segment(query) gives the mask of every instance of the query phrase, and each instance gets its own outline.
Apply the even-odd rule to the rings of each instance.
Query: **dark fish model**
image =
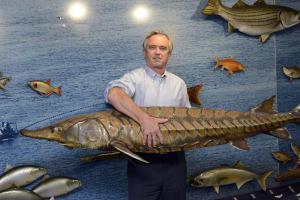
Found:
[[[249,6],[241,0],[240,0],[231,8],[226,7],[222,4],[220,0],[209,0],[206,6],[202,11],[203,14],[210,15],[218,15],[228,21],[228,32],[230,33],[236,29],[246,34],[255,36],[260,35],[260,42],[265,42],[269,38],[270,34],[293,26],[300,23],[300,12],[291,8],[275,5],[267,5],[264,0],[257,0],[253,6]]]
[[[149,147],[143,144],[143,134],[138,123],[127,116],[114,109],[106,110],[88,114],[80,115],[66,119],[41,129],[31,130],[21,129],[21,134],[28,137],[40,139],[54,140],[68,148],[79,148],[89,150],[117,150],[136,159],[147,162],[132,152],[161,153],[179,151],[225,144],[229,144],[239,149],[248,150],[249,148],[245,139],[263,133],[269,134],[276,137],[286,139],[292,139],[285,125],[292,123],[300,124],[300,104],[295,107],[290,113],[278,113],[273,110],[273,106],[275,95],[250,110],[245,112],[233,111],[229,111],[218,109],[215,110],[206,108],[164,107],[142,107],[143,110],[151,116],[159,118],[168,118],[168,122],[159,125],[164,138],[164,144],[159,143],[156,147]]]
[[[219,186],[222,185],[226,185],[236,183],[238,189],[245,183],[253,179],[257,179],[263,190],[266,191],[266,187],[265,182],[266,178],[274,171],[272,170],[268,171],[260,175],[255,173],[250,169],[249,169],[243,165],[239,160],[234,166],[230,166],[224,165],[210,169],[198,174],[195,178],[194,176],[191,186],[196,187],[206,187],[213,186],[215,192],[219,193]]]
[[[13,185],[20,187],[28,184],[34,181],[47,173],[45,169],[45,168],[38,166],[27,165],[15,167],[12,167],[8,165],[5,172],[0,176],[0,191],[3,190],[7,189]]]
[[[283,71],[285,75],[289,77],[289,81],[292,82],[293,80],[293,78],[300,78],[300,68],[299,68],[295,65],[292,66],[294,67],[283,67]]]

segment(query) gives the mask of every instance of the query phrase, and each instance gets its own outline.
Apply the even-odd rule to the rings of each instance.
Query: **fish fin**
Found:
[[[289,81],[292,82],[293,81],[292,77],[289,77]]]
[[[230,143],[227,143],[235,148],[239,149],[240,150],[250,150],[250,148],[249,148],[246,140],[241,139],[239,140],[233,140],[228,142]]]
[[[41,92],[37,92],[37,94],[41,95],[42,93]]]
[[[193,86],[187,89],[188,97],[189,95],[189,100],[193,103],[197,104],[198,105],[202,105],[202,104],[199,98],[199,93],[204,86],[205,85],[195,85],[197,86]]]
[[[238,189],[240,189],[240,187],[244,184],[250,180],[245,180],[237,183],[236,184]]]
[[[264,42],[270,37],[271,33],[267,33],[262,35],[261,35],[259,39],[260,42]]]
[[[220,62],[219,58],[216,56],[217,63],[215,67],[216,68],[217,68],[221,65]]]
[[[290,160],[291,163],[293,163],[294,157],[293,155]]]
[[[229,21],[228,24],[228,33],[230,33],[234,31],[235,29],[236,31],[236,27],[234,27]]]
[[[55,200],[54,196],[49,199],[51,200]]]
[[[219,0],[209,0],[207,4],[202,11],[203,14],[208,15],[213,15],[218,14],[218,8],[222,6],[221,1]]]
[[[124,155],[120,153],[122,152],[116,151],[112,151],[114,152],[103,153],[91,155],[83,157],[80,157],[79,161],[90,162],[100,160],[116,158],[124,158]]]
[[[6,87],[4,86],[5,85],[0,82],[0,87],[5,91],[6,91]]]
[[[13,168],[14,167],[8,164],[6,165],[6,169],[3,171],[6,172]]]
[[[258,0],[252,5],[255,6],[263,6],[267,5],[264,0]]]
[[[62,86],[59,87],[55,89],[55,93],[59,96],[61,96],[61,90]]]
[[[46,94],[46,98],[47,97],[53,93],[54,92],[50,92]]]
[[[217,193],[219,193],[219,186],[217,185],[215,186],[214,187],[214,191]]]
[[[248,171],[254,171],[244,166],[241,162],[242,161],[238,161],[235,165],[234,167],[236,167],[244,169]]]
[[[150,163],[149,162],[143,159],[139,156],[135,154],[129,150],[125,143],[122,142],[117,140],[114,140],[110,142],[111,143],[109,144],[117,150],[133,158],[141,161],[146,163]]]
[[[241,0],[240,0],[231,8],[239,8],[241,7],[250,6],[248,5]]]
[[[267,134],[278,138],[290,140],[292,139],[292,137],[289,132],[285,127],[282,127],[278,128],[274,130],[265,132],[265,134]]]
[[[51,79],[49,79],[45,82],[50,85],[51,83]]]
[[[275,100],[275,96],[273,96],[269,98],[263,102],[249,110],[252,113],[264,112],[272,114],[274,114],[278,112],[274,111],[273,106]]]
[[[8,189],[20,188],[16,185],[16,184],[12,184]]]
[[[292,115],[298,116],[298,117],[294,123],[298,124],[299,126],[300,124],[300,118],[299,120],[300,114],[300,104],[298,104],[291,112]]]
[[[230,58],[224,58],[223,61],[234,61],[234,59],[232,55]]]
[[[43,182],[44,181],[49,179],[50,177],[51,176],[47,174],[45,175],[44,175],[41,181]]]
[[[265,174],[259,175],[261,176],[257,179],[263,190],[266,191],[266,185],[265,184],[266,178],[274,171],[272,170],[269,171],[264,173]]]

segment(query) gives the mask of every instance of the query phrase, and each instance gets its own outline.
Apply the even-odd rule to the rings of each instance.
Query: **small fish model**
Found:
[[[11,189],[8,189],[1,192],[0,193],[0,200],[44,200],[44,198],[33,192],[29,190],[22,188],[15,188]]]
[[[5,172],[0,176],[0,191],[3,190],[7,189],[13,185],[20,187],[28,184],[34,181],[47,173],[45,169],[45,168],[38,166],[26,165],[22,166],[14,167],[7,165]]]
[[[286,164],[289,160],[292,164],[293,162],[293,158],[295,157],[291,156],[293,157],[288,157],[287,152],[286,150],[283,154],[283,152],[273,152],[272,154],[276,160],[277,159],[279,161],[283,162],[283,164]]]
[[[299,168],[300,166],[300,148],[293,143],[291,143],[291,147],[293,151],[293,152],[298,158],[298,160],[295,166],[293,167],[295,168]]]
[[[296,68],[298,67],[295,65],[292,66],[294,67],[283,67],[283,71],[285,75],[289,77],[289,81],[292,82],[293,80],[293,78],[300,78],[300,68]]]
[[[42,93],[46,94],[46,98],[54,92],[59,96],[61,96],[61,86],[57,88],[55,88],[50,85],[51,84],[51,80],[50,78],[47,82],[39,81],[41,80],[28,81],[28,85],[32,87],[31,88],[35,90],[38,94],[42,94]]]
[[[216,57],[217,63],[215,67],[216,68],[217,68],[222,65],[222,69],[223,71],[225,67],[228,71],[227,70],[227,75],[232,74],[233,74],[233,71],[241,71],[239,70],[245,71],[245,67],[239,62],[234,60],[234,58],[232,57],[223,59],[221,62],[217,56]]]
[[[66,194],[71,191],[81,186],[82,186],[82,184],[80,180],[74,178],[62,176],[51,177],[47,176],[46,179],[39,184],[35,186],[32,190],[32,191],[41,196],[44,198],[46,198],[58,196],[64,194]]]
[[[205,85],[195,85],[197,86],[193,86],[189,88],[187,88],[187,92],[189,97],[189,101],[193,103],[198,105],[202,105],[202,104],[199,98],[199,93],[204,86]]]
[[[228,21],[228,32],[230,33],[236,29],[243,33],[254,36],[260,35],[259,42],[265,42],[269,38],[270,34],[294,26],[300,22],[300,12],[291,8],[286,7],[282,6],[272,5],[267,5],[264,0],[257,0],[253,6],[249,6],[241,0],[240,0],[231,8],[223,6],[220,0],[209,0],[206,6],[202,11],[203,14],[208,15],[218,15]]]
[[[255,173],[250,169],[246,168],[239,160],[235,165],[231,167],[232,166],[222,165],[222,166],[210,169],[201,173],[194,178],[192,183],[191,186],[196,187],[208,187],[213,186],[216,193],[219,193],[219,186],[222,185],[226,185],[236,183],[238,189],[245,183],[253,179],[257,179],[263,190],[266,191],[266,187],[265,182],[266,178],[274,171],[272,170],[268,171],[260,175]]]
[[[195,107],[190,108],[180,107],[140,107],[151,116],[159,118],[168,118],[168,122],[159,125],[161,131],[164,139],[164,144],[159,143],[156,147],[149,147],[143,144],[143,134],[138,123],[127,116],[113,109],[75,116],[36,130],[21,129],[20,133],[25,136],[33,138],[56,141],[69,149],[78,148],[89,150],[117,150],[131,157],[147,163],[148,162],[133,152],[163,153],[172,152],[218,145],[229,144],[239,149],[249,150],[247,143],[246,138],[255,136],[261,133],[265,133],[283,139],[291,139],[291,136],[285,126],[286,124],[293,123],[300,124],[300,103],[291,111],[287,113],[278,113],[273,110],[273,106],[275,95],[260,104],[245,112],[233,111],[227,111],[219,109],[214,110],[206,108],[203,109]]]
[[[6,89],[5,85],[10,81],[13,79],[10,77],[7,78],[4,78],[0,79],[0,88],[2,88],[3,90],[7,90]]]

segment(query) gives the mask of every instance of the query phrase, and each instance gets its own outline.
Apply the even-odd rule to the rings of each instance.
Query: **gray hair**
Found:
[[[145,39],[142,46],[143,46],[143,48],[146,52],[147,48],[146,50],[148,44],[149,38],[154,35],[162,35],[166,36],[169,42],[169,48],[168,46],[170,54],[172,53],[173,47],[173,41],[170,35],[169,35],[162,30],[155,30],[151,32]]]

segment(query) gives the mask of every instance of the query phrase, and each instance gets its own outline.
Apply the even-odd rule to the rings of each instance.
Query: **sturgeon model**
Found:
[[[291,123],[300,124],[300,104],[288,113],[278,113],[273,110],[273,106],[275,95],[246,112],[218,110],[209,109],[177,107],[143,107],[144,111],[153,117],[162,118],[168,118],[168,122],[159,125],[164,138],[164,144],[159,144],[155,147],[149,147],[143,144],[143,135],[141,130],[139,124],[127,116],[114,109],[105,110],[93,113],[80,115],[66,119],[41,129],[31,130],[21,129],[21,134],[28,137],[40,139],[54,140],[68,148],[79,148],[89,150],[117,150],[129,156],[144,162],[148,162],[132,152],[161,153],[179,151],[225,144],[230,144],[239,149],[248,150],[249,148],[245,139],[262,133],[269,134],[279,138],[288,139],[292,139],[284,125]]]
[[[300,23],[300,12],[291,8],[275,5],[267,5],[264,0],[257,0],[253,6],[249,6],[241,0],[240,0],[231,8],[223,6],[220,0],[209,0],[206,6],[202,11],[203,14],[210,15],[218,15],[228,21],[228,32],[230,33],[236,29],[246,34],[255,36],[260,35],[259,42],[265,42],[269,38],[270,34],[293,26]]]

